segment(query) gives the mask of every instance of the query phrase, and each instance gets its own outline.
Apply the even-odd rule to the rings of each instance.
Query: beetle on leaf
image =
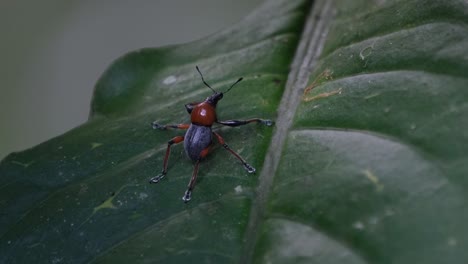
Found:
[[[232,120],[218,121],[216,113],[216,108],[218,101],[222,99],[224,94],[229,91],[244,78],[240,78],[224,92],[217,92],[206,82],[197,65],[196,68],[204,84],[213,91],[212,95],[208,97],[202,102],[189,103],[185,105],[186,110],[191,116],[191,124],[163,125],[157,123],[156,121],[152,123],[153,129],[160,129],[164,130],[170,128],[187,130],[184,136],[177,136],[169,140],[164,159],[162,172],[158,175],[150,179],[150,183],[157,183],[166,176],[169,156],[172,145],[184,142],[184,149],[186,154],[195,164],[192,176],[182,200],[186,202],[190,201],[193,189],[194,189],[198,173],[199,164],[202,159],[207,156],[213,143],[215,137],[220,144],[240,161],[248,173],[255,173],[255,168],[249,164],[237,153],[228,146],[220,134],[212,130],[212,125],[215,123],[232,127],[244,125],[251,123],[259,123],[268,126],[273,126],[273,120],[255,118],[244,120]]]

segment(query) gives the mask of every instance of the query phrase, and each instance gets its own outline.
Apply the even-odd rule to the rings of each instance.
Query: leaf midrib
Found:
[[[333,1],[319,0],[312,5],[307,18],[304,24],[304,29],[299,41],[298,47],[294,57],[285,90],[278,108],[278,117],[276,123],[276,128],[273,134],[271,143],[267,151],[257,187],[257,194],[252,204],[250,216],[245,235],[245,245],[240,259],[240,263],[252,263],[255,247],[260,231],[262,219],[266,211],[267,202],[285,143],[289,131],[292,125],[294,115],[299,104],[302,93],[308,82],[310,74],[315,67],[323,48],[330,23],[334,15]]]

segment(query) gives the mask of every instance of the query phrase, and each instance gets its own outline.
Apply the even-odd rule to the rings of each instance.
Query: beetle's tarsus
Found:
[[[248,173],[252,173],[251,174],[256,172],[256,169],[249,164],[247,163],[245,163],[243,164],[245,169],[246,169]]]
[[[274,123],[274,121],[267,119],[263,119],[262,118],[261,123],[267,126],[272,126]]]
[[[191,199],[191,192],[192,194],[191,190],[187,190],[182,198],[182,200],[186,203],[190,201]]]
[[[155,129],[165,130],[166,128],[166,126],[160,124],[155,121],[153,122],[152,123],[152,128]]]
[[[166,176],[164,175],[166,174],[162,173],[161,174],[151,178],[149,181],[149,183],[157,183]]]

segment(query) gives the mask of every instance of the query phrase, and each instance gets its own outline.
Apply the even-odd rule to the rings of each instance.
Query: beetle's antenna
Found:
[[[202,75],[201,71],[200,71],[198,66],[196,66],[196,68],[201,77],[202,80],[205,85],[209,88],[215,93],[217,92],[208,84],[206,82],[204,79],[203,75]]]
[[[235,83],[230,86],[231,87],[227,89],[224,93],[226,93],[232,89],[236,84],[243,80],[243,77],[242,77],[238,79]]]

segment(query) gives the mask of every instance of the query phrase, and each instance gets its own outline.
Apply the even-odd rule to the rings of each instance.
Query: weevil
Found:
[[[191,201],[192,193],[195,186],[200,162],[208,155],[213,144],[213,139],[216,139],[222,146],[239,160],[248,173],[255,173],[256,169],[245,161],[239,154],[230,148],[220,134],[212,130],[212,126],[216,123],[222,125],[233,127],[244,125],[251,123],[257,123],[269,126],[273,126],[273,121],[268,119],[253,118],[244,120],[232,120],[218,121],[216,113],[216,107],[219,100],[237,84],[243,80],[242,76],[224,92],[219,92],[213,89],[205,80],[198,66],[195,67],[198,72],[204,85],[210,89],[214,93],[201,102],[196,102],[185,104],[185,108],[190,115],[191,124],[160,125],[157,121],[152,123],[153,129],[165,130],[169,128],[187,130],[184,136],[177,136],[168,141],[163,163],[163,168],[160,174],[150,179],[150,183],[157,183],[166,176],[169,157],[172,145],[184,142],[184,149],[186,154],[194,163],[193,173],[182,199],[185,202]]]

